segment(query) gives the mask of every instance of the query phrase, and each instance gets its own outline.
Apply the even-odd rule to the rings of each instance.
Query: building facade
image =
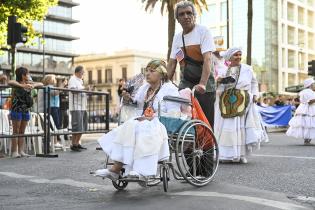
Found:
[[[252,66],[253,66],[260,85],[260,91],[265,92],[270,91],[280,93],[285,93],[285,88],[289,86],[301,84],[304,79],[307,78],[307,61],[315,59],[314,43],[315,37],[315,0],[253,0],[253,15],[252,38]],[[243,58],[246,59],[247,39],[247,0],[207,0],[209,9],[201,15],[200,23],[208,26],[214,35],[223,35],[227,41],[226,24],[227,26],[227,16],[229,17],[229,42],[230,46],[241,46],[243,49]],[[227,1],[228,3],[229,13],[227,14]]]
[[[86,85],[90,85],[96,91],[108,92],[110,95],[110,110],[111,114],[116,114],[119,103],[119,99],[117,91],[119,79],[123,79],[127,80],[136,75],[145,72],[145,68],[148,62],[153,59],[163,59],[167,56],[164,55],[138,51],[132,50],[126,50],[110,55],[105,54],[101,54],[83,55],[75,58],[75,65],[81,65],[85,68],[84,83]],[[99,101],[96,103],[105,103],[105,101]]]
[[[69,76],[73,73],[72,69],[75,55],[72,51],[72,41],[78,39],[78,37],[74,37],[71,32],[71,25],[80,21],[72,19],[72,7],[80,5],[70,0],[59,0],[57,6],[50,8],[48,13],[46,16],[44,21],[40,22],[33,22],[34,29],[42,34],[42,38],[34,38],[32,45],[26,46],[21,46],[17,45],[16,62],[16,66],[24,66],[29,69],[33,77],[38,80],[42,78],[43,74],[52,74]],[[2,71],[9,75],[11,68],[10,64],[11,60],[10,54],[6,50],[3,55],[0,56],[0,71]]]

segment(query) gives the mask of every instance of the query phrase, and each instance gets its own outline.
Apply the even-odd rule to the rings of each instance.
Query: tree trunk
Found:
[[[167,6],[168,12],[168,44],[167,61],[168,61],[170,56],[172,45],[173,39],[175,32],[175,25],[174,12],[174,8],[172,4],[170,3],[169,2]]]
[[[247,40],[247,64],[250,65],[251,65],[251,61],[252,45],[252,25],[253,13],[253,9],[252,0],[248,0],[248,23]]]

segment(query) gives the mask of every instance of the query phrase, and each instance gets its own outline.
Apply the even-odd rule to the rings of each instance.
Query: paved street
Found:
[[[135,209],[139,210],[152,209],[243,209],[315,209],[315,146],[302,146],[302,141],[286,137],[283,133],[272,133],[270,136],[271,142],[262,146],[261,150],[256,152],[249,159],[249,163],[245,165],[241,164],[220,164],[216,179],[206,187],[196,188],[184,183],[171,179],[168,193],[164,193],[161,185],[149,188],[143,188],[134,183],[129,184],[126,191],[117,192],[109,180],[104,180],[89,175],[90,170],[101,168],[103,163],[103,152],[95,150],[96,144],[94,136],[84,137],[88,150],[80,153],[68,152],[60,152],[58,158],[38,158],[34,157],[17,159],[0,159],[0,209],[39,209]]]

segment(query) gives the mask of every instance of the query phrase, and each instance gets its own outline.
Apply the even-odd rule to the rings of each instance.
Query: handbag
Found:
[[[183,77],[185,80],[194,84],[198,84],[200,81],[202,73],[203,67],[203,61],[198,61],[188,56],[186,50],[185,45],[184,36],[182,33],[182,39],[184,51],[184,57],[185,65],[183,71]]]
[[[233,88],[227,89],[225,89],[223,93],[220,96],[220,98],[219,105],[222,118],[232,118],[238,116],[242,116],[244,115],[250,99],[249,94],[246,90],[242,90],[236,89],[236,85],[237,85],[240,73],[240,67],[236,82]]]

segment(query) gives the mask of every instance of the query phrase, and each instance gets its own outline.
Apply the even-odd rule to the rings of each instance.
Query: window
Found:
[[[294,22],[294,5],[292,3],[288,3],[287,8],[287,19],[290,21]]]
[[[220,18],[222,22],[225,21],[227,21],[227,2],[221,2],[221,18]]]
[[[105,83],[112,83],[112,69],[106,69],[105,72]]]
[[[102,83],[102,71],[100,70],[96,71],[98,72],[97,80],[99,84]]]
[[[109,100],[112,100],[112,93],[111,89],[107,89],[107,91],[109,94]]]
[[[122,78],[126,80],[127,80],[127,67],[122,67]]]
[[[97,98],[97,99],[100,103],[102,100],[102,95],[98,95]],[[101,88],[99,91],[98,89],[98,92],[102,92]]]
[[[294,45],[295,43],[294,39],[295,29],[293,27],[289,26],[288,27],[288,35],[287,33],[288,37],[287,38],[288,44]]]
[[[288,50],[288,68],[295,68],[295,55],[293,50]]]
[[[141,73],[144,74],[145,74],[146,68],[145,67],[141,67]]]
[[[88,71],[88,84],[92,84],[92,71]]]

